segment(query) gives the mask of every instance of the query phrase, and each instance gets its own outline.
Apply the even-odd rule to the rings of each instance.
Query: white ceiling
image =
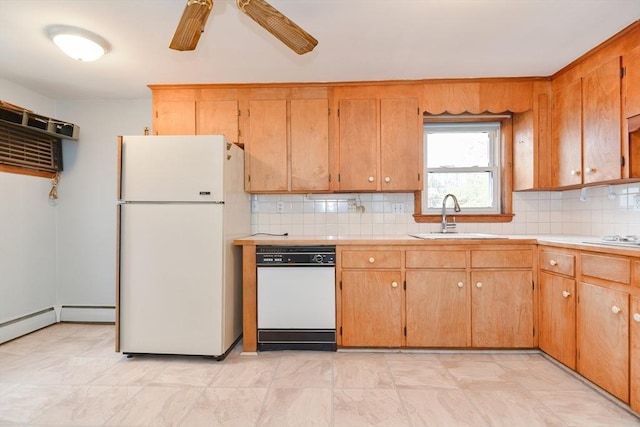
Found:
[[[310,53],[298,56],[236,8],[234,0],[216,0],[206,28],[195,51],[181,52],[170,50],[168,46],[187,0],[0,0],[0,77],[57,100],[150,97],[149,84],[194,83],[300,82],[518,76],[548,76],[619,31],[640,18],[640,0],[270,0],[271,4],[319,40],[318,46]],[[82,63],[66,57],[46,36],[44,27],[55,24],[79,26],[96,33],[108,40],[112,48],[106,56],[96,62]]]

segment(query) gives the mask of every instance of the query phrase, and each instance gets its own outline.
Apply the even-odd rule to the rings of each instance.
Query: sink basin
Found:
[[[411,237],[422,239],[508,239],[508,237],[506,236],[490,234],[474,233],[424,233],[422,234],[410,234]]]

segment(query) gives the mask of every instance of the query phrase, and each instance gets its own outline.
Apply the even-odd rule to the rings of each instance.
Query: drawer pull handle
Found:
[[[581,173],[581,171],[579,170],[571,170],[570,173],[572,176],[579,176]]]
[[[614,306],[611,307],[611,311],[615,314],[617,314],[621,312],[622,310],[618,307],[614,305]]]
[[[369,176],[368,181],[370,182],[374,182],[374,178],[375,179],[373,176]]]
[[[464,283],[460,281],[460,282],[457,283],[457,287],[459,288],[463,288],[464,287]]]
[[[394,282],[393,281],[391,285],[393,288],[397,288],[398,287],[398,283],[395,281]]]
[[[555,266],[559,263],[556,260],[552,259],[549,262],[549,263],[551,266]]]
[[[639,323],[640,323],[640,313],[634,313],[633,316],[633,320]]]
[[[596,172],[596,168],[591,167],[587,167],[586,169],[585,167],[585,172],[588,174],[592,174]]]
[[[385,182],[386,183],[390,183],[391,181],[391,179],[388,175],[387,178],[386,176],[384,180]]]
[[[374,257],[370,257],[368,261],[370,262],[368,263],[374,263],[375,261]]]
[[[477,282],[476,285],[477,288],[481,288],[483,285],[483,283],[481,282]]]
[[[564,298],[568,298],[571,295],[568,291],[564,290],[566,291],[562,291],[562,295]]]

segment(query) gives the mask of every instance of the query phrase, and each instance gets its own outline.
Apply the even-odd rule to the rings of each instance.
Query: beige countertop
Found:
[[[421,239],[410,235],[350,236],[346,235],[338,236],[284,236],[259,234],[234,240],[234,244],[240,246],[267,245],[342,245],[346,246],[363,245],[426,245],[459,244],[471,245],[494,244],[540,244],[612,254],[640,257],[640,250],[632,247],[607,245],[598,242],[599,238],[590,236],[546,235],[489,235],[470,233],[462,233],[458,235],[444,236],[436,234],[434,238]]]

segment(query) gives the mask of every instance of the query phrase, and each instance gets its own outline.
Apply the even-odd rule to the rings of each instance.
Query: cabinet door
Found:
[[[376,191],[378,175],[377,168],[378,163],[377,132],[377,111],[375,99],[362,99],[348,100],[344,99],[339,101],[339,186],[339,190],[358,191]]]
[[[630,398],[630,405],[635,412],[640,412],[640,297],[632,297],[630,306],[631,310],[630,327]]]
[[[541,272],[540,277],[540,294],[539,345],[542,350],[565,365],[575,370],[576,366],[576,330],[575,317],[576,313],[575,294],[575,280]]]
[[[245,148],[247,156],[247,191],[251,192],[270,191],[278,191],[282,192],[288,190],[287,145],[287,115],[286,100],[250,100],[249,127],[249,139]]]
[[[329,146],[328,131],[329,127],[328,116],[328,99],[306,99],[304,100],[291,100],[290,104],[291,186],[291,191],[329,191]]]
[[[402,343],[402,296],[401,273],[397,271],[361,271],[343,270],[341,298],[342,310],[342,346],[391,347],[400,347]]]
[[[531,110],[522,113],[513,114],[513,191],[525,190],[534,188],[534,175],[535,171],[534,166],[534,122],[533,111]]]
[[[407,271],[406,276],[406,322],[407,334],[406,343],[408,347],[467,347],[470,343],[470,290],[465,271]]]
[[[472,347],[505,347],[516,348],[533,347],[533,284],[531,271],[476,271],[471,273],[472,283]]]
[[[380,99],[380,106],[380,191],[412,191],[421,189],[420,176],[422,168],[421,146],[422,126],[422,119],[420,115],[417,99]]]
[[[551,168],[555,171],[554,182],[555,186],[564,186],[582,184],[582,80],[578,79],[563,87],[556,90],[553,95],[552,112],[552,138],[553,147]]]
[[[629,298],[627,293],[590,284],[580,281],[578,292],[579,296],[577,314],[577,346],[578,350],[577,369],[580,374],[592,381],[623,401],[629,402]]]
[[[163,101],[155,104],[155,110],[154,130],[156,135],[196,135],[196,101],[188,100],[186,101]]]
[[[231,142],[239,143],[238,120],[238,102],[233,100],[213,100],[211,101],[204,101],[198,102],[197,106],[198,110],[197,114],[196,131],[198,135],[214,135],[223,134]]]
[[[583,79],[583,148],[584,158],[583,179],[584,183],[591,183],[621,178],[621,105],[620,58],[617,57],[588,74]]]
[[[629,118],[640,114],[640,45],[623,57],[625,72],[624,80],[625,82],[625,100],[624,104],[625,108],[625,117]]]

